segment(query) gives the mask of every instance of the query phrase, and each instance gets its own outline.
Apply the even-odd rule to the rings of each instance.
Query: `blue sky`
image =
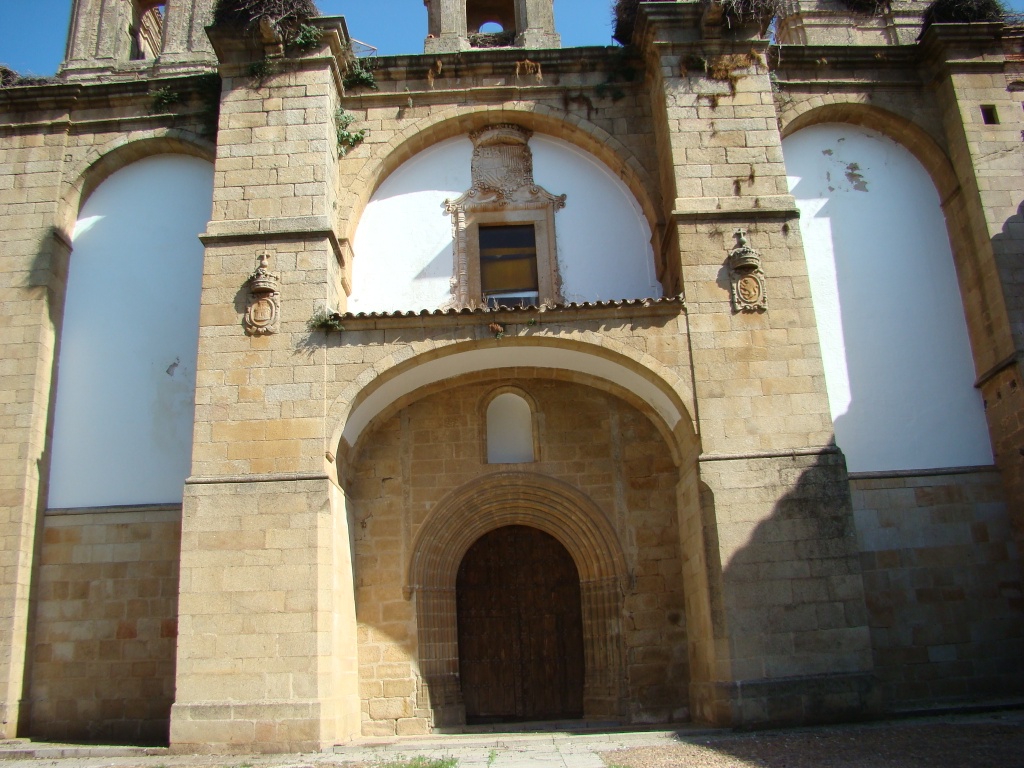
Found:
[[[63,56],[72,0],[0,0],[0,62],[23,74],[50,75],[55,73]],[[425,9],[422,0],[316,0],[321,12],[327,15],[345,15],[352,37],[379,48],[379,54],[421,53],[427,26]],[[565,46],[611,45],[611,0],[555,0],[556,24]]]
[[[62,58],[72,0],[0,0],[0,30],[4,31],[0,43],[0,62],[23,74],[48,75],[54,74]],[[401,53],[421,53],[426,29],[426,12],[421,0],[317,0],[324,15],[346,15],[352,37],[377,47],[382,55]],[[564,46],[611,45],[611,0],[555,0],[556,22]],[[1024,12],[1024,0],[1009,0],[1008,5],[1017,12]]]

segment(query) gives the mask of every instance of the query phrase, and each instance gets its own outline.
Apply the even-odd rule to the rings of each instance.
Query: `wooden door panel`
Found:
[[[574,562],[562,545],[546,533],[523,526],[509,526],[486,534],[469,549],[460,565],[457,583],[457,612],[461,679],[468,722],[484,722],[582,717],[583,661],[582,623],[579,581]]]

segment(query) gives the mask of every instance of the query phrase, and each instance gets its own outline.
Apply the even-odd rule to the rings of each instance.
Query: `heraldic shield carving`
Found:
[[[280,295],[279,290],[280,278],[269,271],[270,253],[264,252],[259,257],[258,265],[248,281],[250,295],[244,319],[244,325],[248,333],[254,335],[271,334],[279,330],[280,318]]]
[[[745,229],[738,229],[733,233],[737,240],[737,246],[730,251],[728,262],[732,289],[733,312],[745,312],[766,311],[767,301],[765,276],[761,268],[761,257],[759,253],[748,246]]]
[[[535,182],[532,152],[528,144],[533,132],[514,124],[494,124],[468,134],[474,145],[471,163],[472,187],[458,198],[445,200],[443,208],[452,218],[454,270],[451,283],[452,299],[449,306],[459,307],[476,306],[482,301],[477,248],[473,235],[481,225],[515,224],[533,224],[536,238],[540,301],[556,302],[559,294],[554,232],[554,213],[566,207],[566,195],[553,195]]]
[[[493,204],[503,205],[522,204],[536,206],[551,205],[557,210],[565,207],[566,195],[555,196],[535,184],[533,176],[533,155],[528,143],[532,132],[515,124],[496,124],[469,134],[474,146],[471,164],[473,187],[458,199],[446,201],[445,206],[449,214],[467,206]]]

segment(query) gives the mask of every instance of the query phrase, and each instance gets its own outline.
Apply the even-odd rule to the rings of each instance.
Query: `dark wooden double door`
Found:
[[[580,584],[576,566],[566,549],[553,536],[526,526],[506,526],[484,535],[466,552],[457,576],[457,618],[461,684],[468,723],[545,720],[583,717],[584,666]]]

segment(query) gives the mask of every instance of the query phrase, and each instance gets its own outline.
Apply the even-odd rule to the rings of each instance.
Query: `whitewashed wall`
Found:
[[[410,159],[387,178],[373,196],[360,221],[354,240],[353,291],[348,307],[353,312],[432,309],[440,307],[451,299],[450,281],[453,273],[452,220],[443,210],[444,199],[457,197],[470,188],[472,143],[466,136],[437,144]],[[627,187],[604,164],[565,141],[535,134],[529,143],[534,155],[535,180],[553,194],[567,194],[567,206],[554,215],[563,298],[567,301],[588,301],[662,296],[655,274],[650,230],[640,208]]]
[[[49,508],[180,502],[190,463],[203,248],[196,235],[204,231],[211,212],[213,165],[185,156],[165,155],[145,159],[118,171],[101,184],[83,206],[74,233],[60,350],[49,500]]]
[[[848,125],[828,124],[807,128],[783,140],[783,147],[790,188],[801,211],[800,227],[805,247],[836,440],[846,455],[850,471],[878,471],[992,464],[993,459],[980,394],[973,386],[975,375],[961,299],[944,220],[935,187],[924,168],[903,146],[876,132]]]

